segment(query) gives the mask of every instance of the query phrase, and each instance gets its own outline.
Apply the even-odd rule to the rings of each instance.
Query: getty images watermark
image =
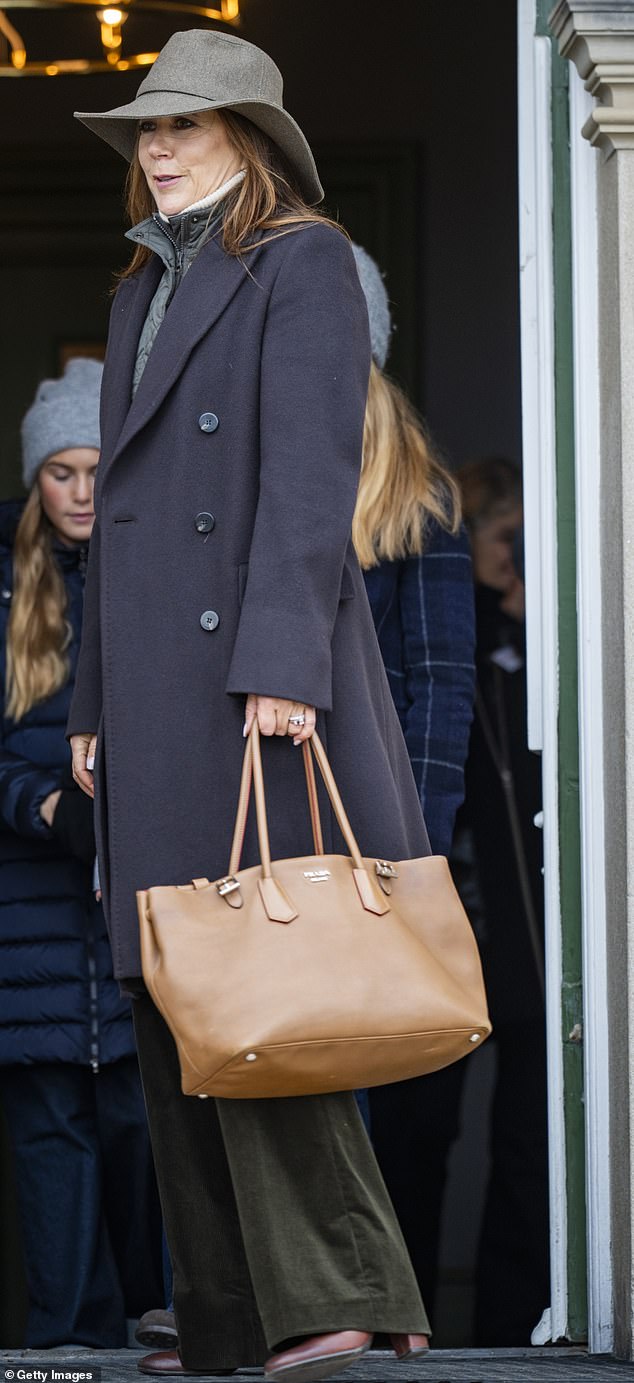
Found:
[[[27,1366],[19,1364],[4,1366],[0,1365],[0,1383],[4,1380],[8,1383],[101,1383],[102,1367],[80,1367],[61,1363],[53,1365],[36,1365],[31,1363]]]

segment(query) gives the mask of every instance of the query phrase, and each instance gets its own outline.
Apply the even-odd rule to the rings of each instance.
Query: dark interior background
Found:
[[[386,274],[396,326],[390,369],[406,384],[453,464],[487,451],[519,456],[519,377],[516,155],[515,6],[508,0],[459,0],[449,7],[441,0],[402,0],[391,8],[380,0],[242,0],[242,36],[268,49],[285,74],[285,102],[314,145],[331,208],[379,259]],[[125,259],[121,189],[126,166],[121,159],[71,118],[73,109],[101,110],[131,99],[140,80],[139,73],[0,80],[0,156],[3,172],[0,205],[0,375],[0,495],[19,491],[19,422],[41,377],[59,372],[62,348],[105,339],[112,273]],[[22,28],[41,44],[46,31],[52,57],[71,50],[78,16],[59,11],[54,20],[25,15]],[[127,46],[158,47],[170,33],[167,19],[129,19],[124,35]],[[170,28],[196,26],[187,15]]]
[[[381,0],[242,0],[241,35],[268,50],[284,72],[286,103],[315,148],[330,207],[379,260],[386,274],[396,327],[390,368],[411,392],[452,465],[486,452],[520,457],[515,6],[511,0],[402,0],[390,6]],[[102,110],[132,99],[140,79],[138,73],[101,76],[0,80],[0,381],[0,498],[20,491],[19,424],[40,378],[59,372],[63,349],[105,341],[112,274],[126,259],[121,193],[125,163],[71,118],[73,109]],[[486,1162],[486,1104],[490,1069],[487,1049],[470,1060],[464,1135],[454,1154],[443,1250],[447,1288],[436,1343],[469,1344],[470,1283]],[[10,1188],[5,1174],[0,1255],[0,1332],[4,1344],[17,1344],[21,1309],[19,1252],[11,1225]],[[124,39],[140,49],[160,47],[172,29],[196,26],[186,15],[181,20],[130,18]],[[61,11],[44,22],[37,41],[50,43],[49,56],[62,56],[61,38],[71,38],[88,17]],[[35,33],[39,16],[30,15],[23,24]]]

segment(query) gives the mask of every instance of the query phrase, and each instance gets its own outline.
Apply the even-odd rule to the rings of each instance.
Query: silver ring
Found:
[[[305,726],[306,722],[306,718],[304,714],[300,715],[294,716],[289,717],[289,724],[301,727]]]

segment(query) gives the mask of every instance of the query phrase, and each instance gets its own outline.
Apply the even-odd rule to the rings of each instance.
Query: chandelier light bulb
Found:
[[[240,24],[240,0],[213,0],[209,5],[196,0],[126,0],[125,8],[112,6],[101,7],[95,0],[0,0],[0,36],[4,39],[8,54],[4,61],[0,53],[0,77],[78,75],[93,72],[123,72],[152,65],[159,53],[155,52],[123,52],[122,29],[133,9],[137,17],[152,11],[171,14],[181,20],[185,14],[206,22],[211,21],[236,26]],[[28,44],[9,18],[9,13],[22,10],[31,17],[37,11],[55,11],[58,35],[66,36],[67,49],[71,47],[74,29],[73,20],[79,8],[91,10],[99,23],[102,58],[63,56],[56,52],[33,61],[28,55]]]

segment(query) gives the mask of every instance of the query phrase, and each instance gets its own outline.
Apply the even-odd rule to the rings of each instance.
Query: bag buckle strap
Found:
[[[398,873],[394,866],[389,862],[385,860],[381,860],[377,859],[375,863],[375,871],[380,878],[398,878]]]
[[[216,889],[220,896],[224,896],[237,890],[241,887],[239,881],[235,876],[231,875],[232,876],[227,876],[216,883]]]
[[[393,864],[386,860],[378,859],[375,862],[375,870],[378,880],[380,886],[385,895],[390,896],[392,891],[392,879],[398,878],[398,873]]]

